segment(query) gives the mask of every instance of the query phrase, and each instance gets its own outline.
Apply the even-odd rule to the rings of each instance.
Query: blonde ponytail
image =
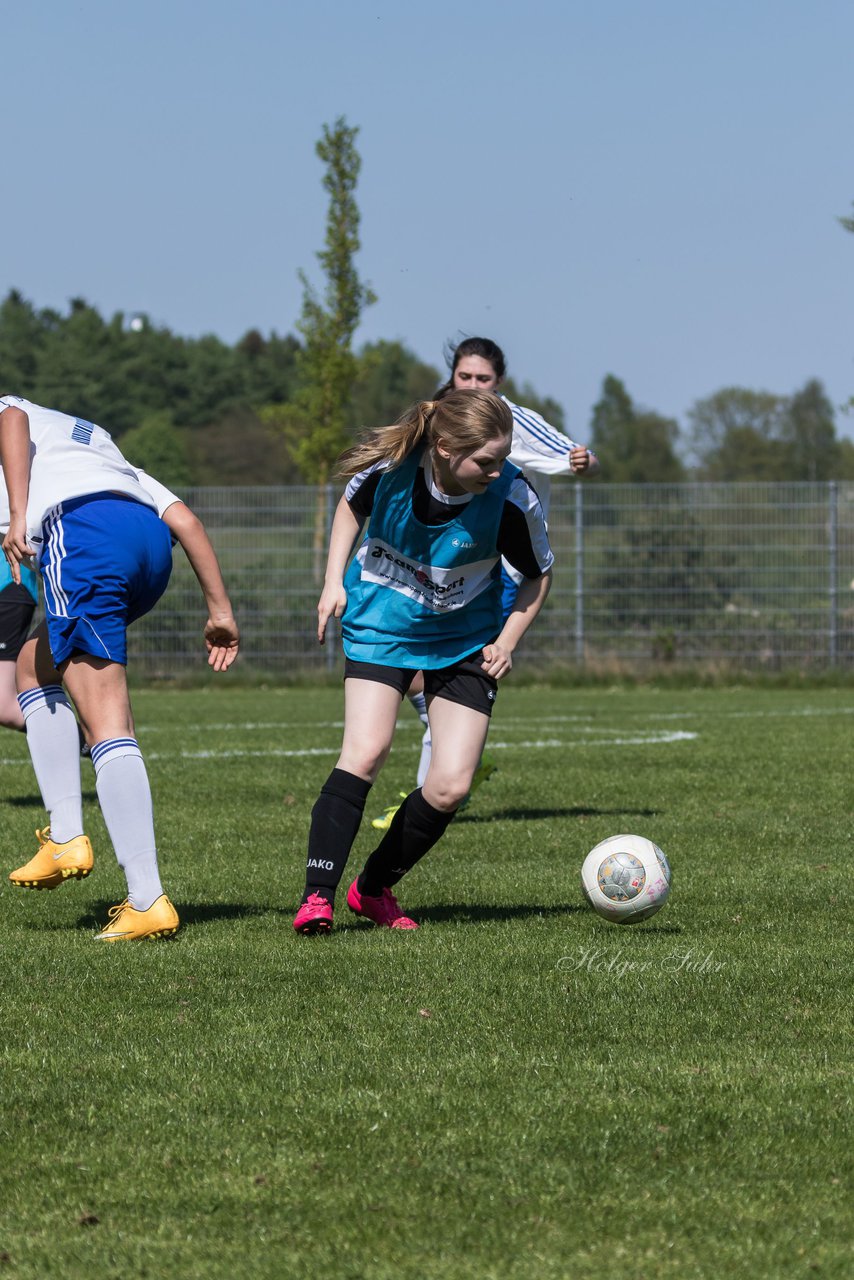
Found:
[[[434,403],[433,401],[415,403],[395,424],[368,430],[362,433],[355,444],[340,456],[335,470],[340,477],[351,477],[380,461],[389,460],[392,467],[398,466],[410,452],[420,444],[427,430]]]
[[[455,391],[440,399],[415,403],[394,425],[377,428],[364,432],[353,446],[341,454],[335,472],[342,478],[353,476],[378,462],[388,460],[391,467],[399,466],[411,452],[426,443],[432,448],[440,438],[455,452],[466,454],[475,450],[490,440],[512,434],[513,422],[510,410],[502,399],[490,392],[472,391]]]

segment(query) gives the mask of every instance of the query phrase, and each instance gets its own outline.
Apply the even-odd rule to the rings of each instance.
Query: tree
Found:
[[[840,458],[836,434],[833,408],[820,381],[812,379],[789,400],[782,423],[782,438],[787,447],[790,464],[790,478],[794,480],[822,481],[838,476]]]
[[[324,249],[316,253],[327,281],[320,299],[303,271],[298,274],[304,289],[301,316],[297,326],[305,342],[296,356],[297,389],[292,402],[278,409],[268,407],[261,416],[267,424],[279,423],[293,456],[306,480],[318,486],[314,533],[315,578],[319,580],[328,519],[326,486],[335,460],[349,443],[348,416],[358,365],[352,349],[352,338],[364,308],[377,300],[373,291],[359,279],[353,260],[360,246],[358,232],[360,217],[353,193],[362,163],[354,145],[359,129],[348,126],[344,117],[339,117],[331,127],[326,125],[314,150],[327,167],[322,183],[329,196]]]
[[[165,411],[158,411],[146,417],[138,427],[131,428],[122,438],[122,451],[132,464],[146,471],[163,484],[172,489],[191,485],[192,481],[187,446],[183,433],[176,428],[172,415]]]
[[[300,477],[280,431],[267,426],[250,406],[245,405],[227,408],[220,416],[203,425],[188,432],[188,449],[194,484],[205,486],[240,485],[295,485],[300,483]]]
[[[350,406],[349,423],[355,430],[393,423],[415,401],[431,398],[439,384],[440,374],[433,366],[423,363],[399,341],[379,341],[362,347],[357,360],[357,370]]]
[[[10,393],[15,393],[27,398],[33,398],[28,393],[35,384],[40,354],[45,338],[45,327],[44,316],[37,314],[32,305],[16,290],[11,290],[0,306],[0,385]]]
[[[782,427],[787,401],[778,395],[730,386],[696,402],[687,415],[691,424],[690,449],[696,463],[699,478],[713,481],[778,480],[790,478],[790,456],[782,441]]]
[[[854,234],[854,216],[840,216],[838,220],[845,230]],[[849,399],[844,407],[844,412],[849,412],[854,411],[854,394]],[[852,209],[854,209],[854,202],[852,202]]]
[[[838,478],[841,480],[854,480],[854,442],[846,438],[842,438],[838,443]]]
[[[133,459],[172,486],[193,483],[225,484],[292,483],[299,479],[292,459],[286,456],[283,439],[260,421],[257,412],[264,403],[287,401],[294,392],[296,356],[301,346],[294,335],[265,337],[253,329],[232,348],[213,335],[188,340],[152,323],[146,315],[138,315],[130,325],[121,311],[107,321],[81,297],[70,301],[67,316],[51,309],[38,310],[15,289],[0,304],[0,385],[10,392],[96,421],[109,430]]]
[[[611,374],[604,379],[601,398],[594,407],[591,424],[590,446],[599,456],[607,483],[676,483],[684,478],[684,468],[676,452],[679,428],[676,422],[651,411],[637,409],[621,380]]]
[[[342,116],[332,126],[324,125],[322,138],[316,145],[316,153],[326,166],[323,185],[329,195],[325,247],[317,255],[326,278],[325,292],[320,300],[303,270],[299,274],[303,289],[302,314],[297,326],[305,342],[296,357],[297,390],[288,412],[294,456],[306,479],[321,486],[328,481],[334,461],[348,444],[347,417],[358,366],[350,344],[364,308],[377,300],[371,289],[360,281],[353,260],[360,246],[358,235],[359,213],[353,194],[362,163],[354,145],[359,129],[348,126]]]
[[[250,405],[257,408],[263,405],[287,402],[293,396],[296,386],[296,360],[300,345],[297,339],[292,335],[281,337],[274,332],[266,339],[257,329],[252,329],[237,343],[236,350],[240,380],[245,389],[246,397]]]
[[[739,388],[726,388],[696,403],[688,413],[691,424],[691,443],[700,479],[722,481],[756,480],[763,481],[821,481],[840,476],[843,457],[836,435],[833,408],[820,382],[812,378],[791,398]]]

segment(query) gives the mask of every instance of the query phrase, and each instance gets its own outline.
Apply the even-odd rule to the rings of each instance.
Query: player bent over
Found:
[[[391,889],[439,840],[468,791],[481,756],[499,681],[511,670],[513,652],[547,597],[553,559],[538,498],[517,468],[508,462],[513,426],[511,411],[498,396],[468,390],[416,405],[394,425],[369,432],[339,460],[340,473],[351,477],[333,522],[324,588],[318,606],[318,639],[322,644],[330,617],[341,617],[345,657],[345,725],[341,754],[312,811],[305,890],[293,927],[304,935],[330,931],[334,897],[362,819],[367,796],[389,752],[401,701],[417,672],[422,670],[434,751],[424,783],[405,798],[380,842],[346,894],[350,909],[375,923],[404,931],[418,927],[401,909]],[[500,557],[504,556],[524,575],[515,606],[502,626]],[[350,563],[365,518],[368,532]]]
[[[127,879],[127,899],[109,912],[110,920],[96,938],[107,942],[172,936],[180,920],[159,879],[150,789],[146,769],[136,738],[126,676],[126,626],[152,609],[166,587],[171,571],[172,536],[181,542],[201,586],[209,614],[204,633],[211,667],[225,671],[237,656],[239,636],[216,557],[202,524],[173,494],[127,462],[106,431],[93,424],[13,396],[0,397],[0,463],[9,512],[3,550],[16,583],[24,560],[35,555],[43,578],[46,619],[22,648],[17,665],[17,682],[31,756],[50,825],[38,835],[42,846],[31,860],[8,877],[19,888],[49,889],[89,874],[94,863],[91,845],[83,831],[78,729],[65,689],[73,699],[91,750],[99,802],[115,852]]]

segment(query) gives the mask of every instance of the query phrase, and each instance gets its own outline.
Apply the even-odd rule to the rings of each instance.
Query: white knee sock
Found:
[[[428,728],[428,718],[425,693],[420,693],[407,693],[408,699],[418,715],[423,725]]]
[[[422,741],[422,748],[417,775],[417,784],[420,788],[426,778],[429,767],[432,753],[431,736],[425,694],[421,693],[408,693],[408,698],[426,729]]]
[[[419,769],[416,780],[418,786],[423,787],[426,773],[430,767],[430,760],[433,756],[433,741],[430,736],[430,723],[426,709],[426,699],[424,694],[406,694],[416,711],[417,716],[424,725],[424,736],[421,740],[421,758],[419,762]]]
[[[53,685],[26,690],[17,697],[24,718],[29,751],[44,805],[49,815],[51,838],[58,844],[64,843],[83,833],[79,736],[76,716],[61,686]]]
[[[417,775],[417,783],[418,787],[422,787],[426,778],[430,765],[432,754],[432,743],[429,723],[422,738],[422,746],[421,753]]]
[[[97,795],[118,862],[126,875],[130,905],[138,910],[147,910],[163,892],[158,870],[150,786],[144,762],[136,740],[132,738],[117,738],[103,741],[92,747],[92,760],[95,768]]]

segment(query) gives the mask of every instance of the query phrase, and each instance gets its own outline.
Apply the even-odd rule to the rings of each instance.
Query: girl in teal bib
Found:
[[[313,808],[304,893],[293,927],[303,935],[330,931],[335,893],[360,824],[368,793],[389,752],[401,699],[418,670],[423,671],[434,753],[425,783],[405,798],[374,853],[347,891],[350,910],[377,924],[407,931],[419,926],[402,912],[391,889],[441,837],[468,790],[483,749],[499,681],[511,670],[513,652],[549,594],[552,557],[541,512],[526,516],[534,531],[516,567],[525,575],[514,610],[502,623],[500,561],[510,546],[518,547],[518,496],[513,504],[514,488],[527,483],[507,460],[512,441],[512,414],[501,398],[474,390],[417,405],[395,425],[366,433],[340,460],[340,473],[351,478],[333,521],[324,587],[318,605],[318,641],[324,643],[328,621],[340,617],[345,655],[345,727],[341,753]]]

